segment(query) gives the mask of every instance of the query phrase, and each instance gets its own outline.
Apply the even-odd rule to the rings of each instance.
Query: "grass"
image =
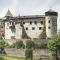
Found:
[[[3,56],[5,60],[25,60],[25,58],[21,57],[15,57],[7,56]]]
[[[3,55],[1,55],[4,59],[5,60],[25,60],[25,57],[15,57]],[[27,58],[27,60],[31,60],[31,58]]]

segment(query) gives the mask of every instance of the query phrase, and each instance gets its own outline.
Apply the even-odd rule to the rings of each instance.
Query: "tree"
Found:
[[[58,34],[54,36],[49,40],[48,45],[49,50],[54,51],[56,55],[56,60],[58,60],[58,55],[60,48],[60,34]]]

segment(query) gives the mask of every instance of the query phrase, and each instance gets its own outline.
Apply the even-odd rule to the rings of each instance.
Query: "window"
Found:
[[[43,24],[43,21],[41,21],[41,24]]]
[[[10,23],[11,25],[11,20]]]
[[[32,21],[30,21],[30,24],[32,24]]]
[[[25,24],[25,22],[22,23]]]
[[[32,30],[35,30],[35,27],[32,27]]]
[[[28,27],[25,29],[28,30]]]
[[[14,23],[17,24],[17,22]]]
[[[39,30],[43,29],[41,28],[43,27],[39,27]]]
[[[35,24],[37,24],[37,21],[34,21]]]
[[[3,28],[3,26],[0,27]]]
[[[51,27],[48,27],[49,30]]]
[[[47,22],[50,23],[50,20]]]
[[[6,24],[9,25],[9,23]]]

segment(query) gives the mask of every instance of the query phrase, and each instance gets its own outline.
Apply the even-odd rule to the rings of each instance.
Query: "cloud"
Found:
[[[18,1],[19,0],[11,0],[11,3],[9,8],[14,15],[17,7]]]
[[[18,2],[18,0],[12,0],[12,8],[16,9]]]

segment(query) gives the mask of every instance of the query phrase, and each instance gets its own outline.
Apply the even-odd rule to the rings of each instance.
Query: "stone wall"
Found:
[[[21,49],[16,49],[12,48],[14,49],[8,48],[6,48],[4,49],[7,55],[9,56],[20,57],[25,57],[25,50]]]
[[[42,58],[45,60],[47,60],[49,57],[49,51],[46,49],[37,49],[39,50],[35,49],[37,50],[33,50],[33,58],[34,60]],[[25,49],[16,49],[6,48],[4,49],[6,53],[8,56],[21,57],[25,57]]]
[[[37,59],[48,60],[49,56],[49,51],[46,49],[38,49],[37,51],[37,49],[33,51],[33,59],[36,60]]]

